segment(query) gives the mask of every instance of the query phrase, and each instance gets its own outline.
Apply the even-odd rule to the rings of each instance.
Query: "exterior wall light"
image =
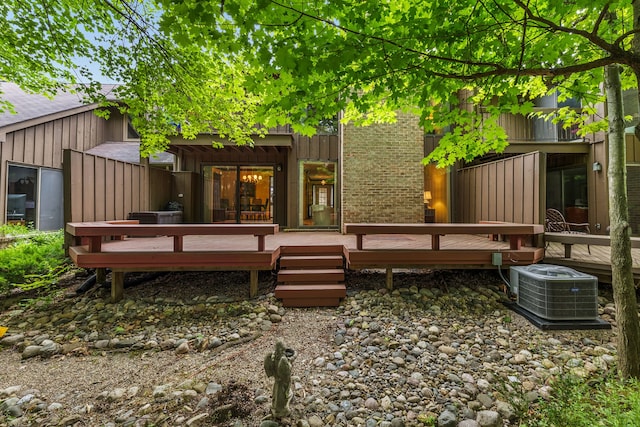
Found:
[[[598,172],[602,171],[602,164],[600,162],[596,161],[595,161],[592,166],[592,170],[595,172]]]

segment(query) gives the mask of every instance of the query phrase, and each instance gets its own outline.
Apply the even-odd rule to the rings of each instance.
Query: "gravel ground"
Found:
[[[272,380],[265,376],[263,361],[279,339],[298,353],[293,363],[291,416],[270,425],[391,427],[421,425],[436,420],[439,426],[517,426],[519,409],[507,396],[511,392],[530,404],[549,394],[549,379],[563,371],[585,376],[604,374],[615,362],[613,306],[608,295],[600,297],[600,316],[613,324],[612,330],[542,332],[503,306],[504,297],[497,277],[484,271],[395,274],[396,291],[384,291],[384,274],[372,272],[350,273],[347,278],[349,295],[338,308],[285,309],[273,296],[274,278],[268,273],[260,273],[260,297],[245,301],[249,281],[245,273],[168,273],[127,289],[123,302],[110,304],[107,288],[95,288],[79,296],[74,291],[85,278],[69,280],[58,296],[5,307],[0,314],[0,326],[10,327],[0,344],[0,425],[129,426],[185,425],[258,426],[269,413]]]

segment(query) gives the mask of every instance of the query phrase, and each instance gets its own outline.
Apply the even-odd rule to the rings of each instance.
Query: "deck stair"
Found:
[[[283,301],[284,306],[291,307],[338,306],[341,299],[346,296],[346,288],[344,282],[345,273],[344,250],[342,245],[328,245],[324,246],[281,246],[281,255],[279,261],[278,283],[275,290],[275,296]]]

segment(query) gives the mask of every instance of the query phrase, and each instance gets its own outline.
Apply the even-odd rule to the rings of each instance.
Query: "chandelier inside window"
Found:
[[[257,183],[262,181],[263,177],[260,175],[255,174],[253,175],[243,175],[241,179],[243,182],[252,183]]]

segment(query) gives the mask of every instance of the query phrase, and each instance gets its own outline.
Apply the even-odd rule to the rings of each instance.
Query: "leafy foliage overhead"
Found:
[[[635,74],[640,68],[638,56],[633,53],[633,2],[600,0],[507,0],[431,1],[393,0],[371,1],[349,0],[106,0],[97,1],[59,0],[45,2],[8,0],[0,4],[3,25],[0,30],[0,79],[12,81],[29,90],[53,94],[60,86],[79,82],[91,100],[103,100],[89,68],[76,65],[88,61],[98,66],[105,77],[122,83],[116,94],[141,135],[145,154],[164,149],[170,136],[181,130],[187,138],[199,133],[216,133],[240,143],[251,142],[255,122],[268,126],[290,122],[298,132],[311,134],[322,120],[344,111],[343,121],[360,125],[393,120],[395,110],[418,112],[427,131],[457,124],[457,130],[447,135],[430,158],[442,165],[504,148],[508,140],[496,118],[500,113],[541,114],[530,100],[556,90],[561,98],[582,97],[584,107],[578,114],[569,108],[554,114],[568,126],[593,119],[593,106],[599,99],[603,65],[618,63],[627,66],[625,86],[635,85]],[[468,91],[467,103],[460,104],[459,91]],[[593,124],[582,129],[583,134],[598,128]]]
[[[75,90],[86,94],[86,102],[102,102],[105,106],[110,105],[99,89],[100,85],[91,71],[96,68],[108,79],[120,83],[115,92],[121,110],[129,114],[136,129],[141,134],[143,154],[149,154],[166,149],[169,136],[178,134],[179,128],[187,139],[199,133],[215,133],[240,143],[251,142],[254,129],[257,98],[244,91],[245,79],[251,78],[240,55],[230,58],[222,53],[212,44],[208,49],[185,42],[182,47],[160,32],[157,23],[162,12],[151,2],[109,0],[93,1],[74,0],[34,1],[7,0],[0,3],[0,15],[3,23],[0,27],[0,80],[15,82],[25,90],[52,96],[59,90]],[[0,104],[0,112],[14,108],[5,101]]]
[[[344,120],[362,124],[393,120],[393,111],[400,109],[419,112],[427,131],[458,123],[458,130],[445,138],[432,158],[444,166],[459,158],[469,159],[493,149],[502,150],[506,144],[506,136],[494,118],[498,113],[530,114],[535,112],[531,99],[557,90],[561,99],[582,98],[587,108],[600,100],[603,65],[615,63],[626,65],[632,71],[638,70],[638,59],[631,49],[633,32],[631,2],[602,0],[529,0],[458,1],[440,0],[418,2],[410,0],[376,1],[344,0],[224,0],[214,1],[188,0],[159,0],[164,13],[161,19],[162,29],[183,43],[195,43],[208,48],[226,46],[229,52],[239,53],[262,75],[248,82],[253,93],[261,94],[260,118],[267,124],[292,122],[298,131],[311,133],[318,121],[344,110]],[[585,108],[580,115],[568,110],[559,113],[568,126],[592,118],[595,109]],[[473,90],[473,107],[451,108],[460,105],[457,95],[460,90]],[[626,85],[636,84],[631,77]],[[593,125],[582,132],[594,131]]]

